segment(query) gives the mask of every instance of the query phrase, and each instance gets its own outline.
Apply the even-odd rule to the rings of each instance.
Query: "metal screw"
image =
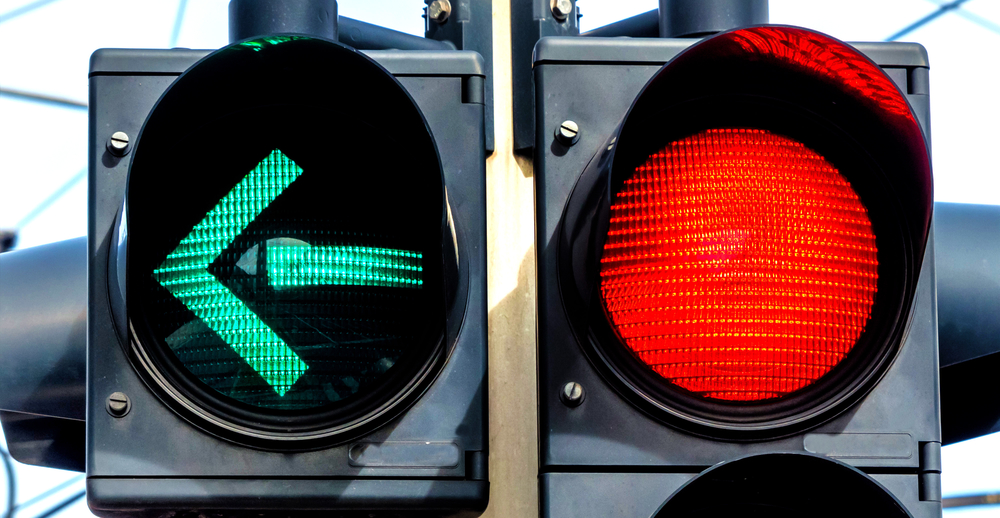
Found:
[[[583,401],[585,397],[585,391],[581,384],[574,382],[569,382],[564,385],[560,393],[560,399],[566,406],[573,407],[579,406]]]
[[[106,408],[109,414],[117,418],[121,418],[128,414],[131,406],[130,399],[122,392],[115,392],[107,398]]]
[[[555,131],[555,138],[562,144],[566,146],[571,146],[578,142],[580,137],[579,126],[573,120],[565,120]]]
[[[107,143],[107,149],[112,154],[120,157],[125,155],[130,151],[129,140],[129,136],[125,133],[121,131],[117,131],[111,135]]]
[[[445,22],[449,18],[452,11],[452,7],[449,0],[435,0],[430,3],[427,9],[427,15],[433,20],[440,24]]]
[[[560,21],[565,21],[572,12],[573,4],[571,0],[551,0],[550,5],[553,16]]]

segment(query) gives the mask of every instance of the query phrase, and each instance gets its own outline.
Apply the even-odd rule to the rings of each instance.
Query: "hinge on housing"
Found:
[[[914,67],[907,69],[907,93],[911,95],[929,95],[929,70],[925,67]]]
[[[921,501],[941,501],[941,442],[920,442],[919,471],[919,497]]]

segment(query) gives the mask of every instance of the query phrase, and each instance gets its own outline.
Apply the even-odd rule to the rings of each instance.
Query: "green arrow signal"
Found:
[[[209,266],[263,210],[300,176],[303,170],[279,150],[275,149],[251,171],[205,215],[153,273],[154,278],[227,343],[282,397],[308,367],[290,347],[232,292],[208,271]]]
[[[418,252],[392,249],[357,246],[272,245],[267,246],[267,271],[269,284],[277,289],[288,287],[315,285],[345,285],[397,287],[418,289],[422,287],[422,254]]]

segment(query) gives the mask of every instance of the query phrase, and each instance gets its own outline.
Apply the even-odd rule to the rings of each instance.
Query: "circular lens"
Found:
[[[128,319],[133,331],[133,351],[142,375],[182,414],[238,440],[281,442],[282,447],[314,441],[343,440],[383,423],[425,388],[443,360],[446,304],[445,261],[454,255],[447,229],[443,177],[435,144],[417,107],[395,79],[363,55],[330,42],[298,37],[278,37],[235,44],[206,58],[179,78],[163,96],[142,129],[130,169],[127,196],[128,246]],[[386,134],[383,125],[389,114],[398,133]]]
[[[673,386],[705,399],[736,402],[761,402],[780,398],[815,383],[845,358],[857,342],[872,314],[878,279],[877,243],[867,211],[848,181],[826,159],[797,141],[759,129],[712,129],[673,142],[654,153],[627,178],[611,204],[611,222],[601,260],[600,294],[612,326],[633,355]]]

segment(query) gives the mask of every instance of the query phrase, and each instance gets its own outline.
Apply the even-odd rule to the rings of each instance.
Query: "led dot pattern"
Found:
[[[711,129],[666,145],[637,167],[612,199],[610,227],[601,260],[600,293],[612,326],[633,354],[668,382],[701,398],[744,403],[778,399],[813,384],[844,359],[856,344],[870,318],[877,290],[878,268],[876,241],[866,208],[843,175],[823,157],[797,141],[761,129]]]
[[[153,333],[162,340],[183,369],[196,380],[223,395],[254,408],[281,411],[312,411],[360,398],[382,387],[397,364],[406,369],[427,341],[435,293],[424,286],[435,279],[433,269],[426,271],[427,246],[409,222],[375,218],[385,213],[377,203],[355,202],[357,190],[343,186],[343,178],[320,169],[311,175],[280,150],[275,148],[223,195],[193,228],[184,226],[185,236],[179,243],[163,243],[165,259],[153,261],[150,322]]]
[[[836,83],[856,91],[887,113],[915,122],[907,102],[896,86],[880,68],[856,50],[841,42],[824,35],[807,30],[787,27],[752,27],[735,31],[726,36],[734,41],[744,53],[780,60],[791,66],[828,78]]]
[[[207,269],[260,213],[302,173],[302,169],[278,150],[274,150],[218,202],[152,273],[155,279],[228,344],[268,383],[279,396],[283,396],[308,368],[299,356],[239,298]]]
[[[421,252],[359,246],[267,246],[267,268],[271,286],[349,285],[418,288],[422,288],[422,256]]]
[[[144,124],[143,138],[132,154],[119,236],[128,266],[118,273],[126,300],[121,321],[133,340],[137,374],[160,391],[167,406],[210,432],[255,447],[299,449],[347,441],[395,417],[426,389],[447,359],[447,318],[454,292],[446,289],[455,273],[447,228],[446,190],[437,146],[417,105],[394,78],[370,59],[330,42],[294,35],[274,35],[234,44],[211,55],[170,86]],[[386,153],[384,140],[368,121],[389,109],[408,136]],[[317,59],[332,62],[364,83],[341,81],[314,66]],[[189,130],[194,125],[216,136],[211,146],[190,145]]]

